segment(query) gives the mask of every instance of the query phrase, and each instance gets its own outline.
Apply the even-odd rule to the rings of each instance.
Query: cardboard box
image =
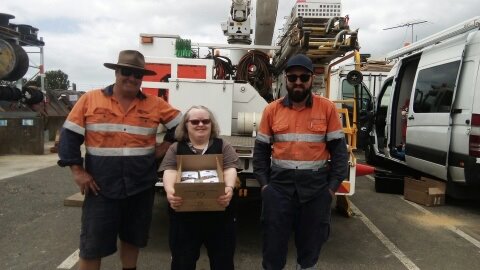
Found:
[[[176,196],[183,197],[183,203],[181,207],[177,209],[178,212],[197,211],[223,211],[226,209],[217,203],[217,198],[225,193],[225,186],[223,176],[223,155],[178,155],[177,158],[178,169],[177,179],[174,187]],[[219,183],[181,183],[181,171],[199,171],[201,170],[216,170],[219,178]]]
[[[404,199],[420,204],[427,206],[435,206],[444,205],[445,201],[446,183],[425,177],[421,177],[421,180],[411,178],[409,177],[405,177],[404,182]]]

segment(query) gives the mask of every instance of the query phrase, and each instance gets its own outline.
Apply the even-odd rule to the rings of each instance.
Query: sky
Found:
[[[80,1],[66,0],[2,0],[0,4],[0,13],[6,13],[15,16],[11,23],[31,25],[39,29],[38,36],[44,39],[44,62],[46,71],[53,70],[61,70],[69,76],[69,80],[77,85],[77,89],[82,91],[105,86],[112,83],[114,79],[114,73],[102,65],[106,62],[116,63],[119,51],[126,49],[137,49],[139,44],[139,33],[171,34],[180,36],[193,42],[227,44],[226,38],[220,28],[220,23],[226,21],[229,15],[231,0],[84,0]],[[404,27],[388,30],[383,29],[415,21],[424,20],[428,22],[414,26],[414,40],[419,40],[441,30],[480,15],[480,0],[459,0],[455,1],[435,0],[342,0],[342,16],[349,15],[350,29],[359,29],[360,53],[370,53],[374,58],[382,58],[389,52],[399,48],[406,42],[411,42],[411,28]],[[296,0],[279,0],[276,29],[282,28],[284,17],[289,14]],[[39,54],[31,53],[30,57],[31,65],[38,65],[40,61]],[[39,52],[38,48],[24,48],[29,52]],[[31,67],[26,75],[32,75],[36,70]],[[252,0],[254,8],[255,2],[264,0]]]

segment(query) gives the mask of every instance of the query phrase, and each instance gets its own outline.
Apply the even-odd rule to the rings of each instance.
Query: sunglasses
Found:
[[[303,83],[308,82],[310,80],[311,76],[310,74],[304,74],[298,75],[292,74],[290,75],[286,75],[288,81],[292,83],[296,82],[299,77],[301,79],[299,80]]]
[[[138,71],[133,69],[123,68],[121,68],[120,71],[121,75],[127,77],[133,75],[135,79],[142,79],[144,75],[142,71]]]
[[[201,119],[203,120],[197,119],[193,119],[195,120],[188,120],[188,122],[189,122],[193,125],[199,125],[200,123],[200,122],[204,125],[210,124],[211,122],[211,120],[209,119]]]

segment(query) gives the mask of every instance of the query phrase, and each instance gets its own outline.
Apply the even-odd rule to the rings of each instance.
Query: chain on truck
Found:
[[[285,80],[282,72],[288,58],[298,53],[303,53],[310,57],[314,63],[316,77],[313,88],[315,93],[334,100],[338,98],[338,90],[328,87],[329,74],[331,61],[342,57],[346,59],[353,56],[358,60],[358,52],[357,31],[350,30],[348,16],[341,18],[341,0],[297,1],[294,5],[275,46],[271,46],[279,0],[257,1],[255,27],[251,27],[252,9],[250,0],[232,0],[228,21],[221,24],[222,31],[227,38],[229,44],[197,43],[176,35],[151,34],[141,33],[139,50],[145,55],[148,69],[155,70],[157,75],[144,77],[142,87],[144,93],[162,97],[175,107],[184,112],[193,105],[201,104],[211,109],[218,119],[222,138],[232,144],[240,158],[242,170],[239,174],[238,193],[239,198],[253,198],[259,196],[259,186],[253,175],[252,157],[255,138],[262,112],[268,103],[286,95]],[[350,156],[350,176],[342,184],[336,194],[340,195],[353,195],[355,191],[355,177],[356,159],[352,152],[356,147],[356,102],[351,99],[338,101],[338,111],[343,120]],[[198,58],[202,50],[209,52],[205,58]],[[254,29],[255,35],[253,42],[251,37]],[[344,196],[346,203],[349,214],[348,201]],[[162,186],[161,180],[156,186]]]

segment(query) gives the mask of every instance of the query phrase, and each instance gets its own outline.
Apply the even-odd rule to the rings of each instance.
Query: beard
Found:
[[[305,88],[302,86],[293,87],[289,87],[287,86],[288,97],[291,101],[296,102],[301,102],[305,100],[308,95],[310,95],[312,87]],[[301,90],[297,89],[299,88],[304,88]]]

